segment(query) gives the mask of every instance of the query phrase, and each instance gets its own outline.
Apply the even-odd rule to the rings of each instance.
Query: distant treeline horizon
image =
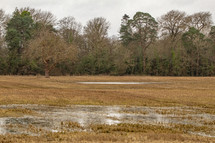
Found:
[[[32,8],[27,7],[23,8],[16,8],[11,15],[7,15],[3,9],[0,9],[0,75],[32,75],[43,74],[47,77],[51,75],[143,75],[168,76],[215,76],[215,27],[213,24],[211,12],[199,12],[189,15],[185,12],[176,10],[172,10],[161,15],[157,20],[148,13],[142,12],[138,12],[134,15],[122,15],[120,31],[118,36],[108,37],[108,31],[111,23],[103,17],[96,17],[88,21],[86,25],[82,26],[82,24],[76,21],[72,15],[59,20],[50,12]]]

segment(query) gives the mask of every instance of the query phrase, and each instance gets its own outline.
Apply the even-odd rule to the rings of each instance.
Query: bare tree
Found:
[[[186,26],[186,20],[185,22],[186,13],[184,12],[173,10],[167,13],[168,14],[163,15],[158,19],[159,25],[159,29],[161,30],[162,34],[162,36],[170,36],[173,41],[175,41],[176,37],[182,33],[184,32],[187,27]]]
[[[107,22],[105,18],[99,17],[100,18],[95,18],[89,21],[88,22],[86,26],[85,28],[84,26],[84,34],[86,38],[88,45],[88,46],[90,49],[101,48],[104,43],[107,39],[109,26],[110,26],[109,22]]]
[[[0,48],[4,47],[5,45],[4,39],[6,30],[6,25],[9,20],[9,17],[6,13],[5,15],[5,11],[1,9],[0,10]]]
[[[62,19],[58,22],[59,30],[60,33],[67,42],[71,44],[72,43],[78,39],[81,33],[82,27],[80,23],[76,22],[75,18],[70,16],[71,17],[66,17]]]
[[[187,22],[189,27],[193,27],[201,32],[205,34],[208,34],[210,30],[211,26],[213,22],[212,21],[212,16],[210,12],[197,12],[199,13],[194,13],[194,14],[189,16],[185,19],[187,19]]]
[[[29,48],[26,51],[25,55],[29,58],[36,60],[38,60],[43,63],[45,71],[45,77],[47,77],[48,79],[50,71],[57,65],[55,64],[68,60],[73,60],[75,56],[75,48],[66,44],[66,42],[59,36],[55,33],[52,32],[48,30],[42,30],[39,35],[35,39],[31,40],[29,44]]]
[[[47,11],[43,11],[40,9],[36,9],[28,7],[24,7],[24,8],[19,9],[19,11],[27,11],[31,13],[32,18],[34,21],[35,22],[41,23],[42,25],[46,26],[50,25],[55,26],[56,24],[56,20],[57,20],[56,18],[51,12]]]

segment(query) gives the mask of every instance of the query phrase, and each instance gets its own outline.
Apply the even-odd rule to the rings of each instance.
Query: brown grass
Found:
[[[14,135],[0,136],[0,142],[5,143],[21,142],[26,143],[45,143],[49,142],[56,143],[60,142],[63,143],[71,142],[78,143],[113,143],[111,142],[118,143],[170,143],[213,143],[215,140],[212,138],[207,138],[198,136],[182,134],[172,133],[157,133],[151,132],[145,133],[141,132],[135,133],[120,132],[112,133],[98,133],[78,132],[75,132],[71,133],[51,133],[46,135],[38,136],[16,135]]]
[[[27,109],[19,108],[15,109],[0,109],[0,117],[20,117],[26,115],[38,115],[36,113],[31,110]]]
[[[15,76],[0,76],[0,104],[37,104],[60,105],[62,106],[75,104],[102,105],[119,105],[152,106],[196,106],[214,108],[215,106],[215,77],[157,77],[133,76],[125,76],[121,77],[109,76],[82,76],[52,77],[48,79],[41,77],[35,77],[31,76],[27,77]],[[75,83],[79,81],[139,81],[168,82],[164,84],[136,85],[84,85]]]
[[[80,104],[85,105],[115,105],[138,106],[177,106],[204,107],[204,111],[215,115],[215,77],[158,77],[136,76],[123,76],[118,77],[114,76],[81,76],[51,77],[49,80],[43,77],[27,76],[0,76],[0,104],[41,104],[61,106]],[[170,129],[162,128],[158,128],[153,126],[129,125],[115,125],[113,126],[101,125],[91,127],[96,132],[77,132],[51,133],[39,137],[35,136],[34,137],[25,135],[12,135],[0,136],[0,142],[117,142],[121,143],[128,142],[153,142],[158,143],[162,142],[169,143],[174,143],[184,142],[188,143],[205,142],[215,142],[215,138],[210,138],[191,135],[187,135],[182,132],[183,128],[193,128],[190,126],[175,126],[178,128],[178,132],[174,132]],[[86,85],[78,84],[79,81],[125,81],[148,82],[167,82],[164,84],[136,85]],[[17,116],[16,113],[21,114],[29,111],[20,110],[16,111],[8,111],[13,112],[2,116],[7,116],[12,115]],[[80,127],[73,123],[61,123],[65,126],[74,126],[78,128]],[[0,113],[7,112],[2,109],[1,108]],[[209,124],[215,124],[212,120]],[[197,130],[205,130],[200,128]]]

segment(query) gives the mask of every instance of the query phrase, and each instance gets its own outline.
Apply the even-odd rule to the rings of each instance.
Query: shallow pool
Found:
[[[194,127],[204,126],[204,128],[209,130],[199,131],[191,129],[185,129],[186,134],[187,133],[205,136],[210,137],[215,137],[215,125],[210,123],[215,123],[215,115],[207,113],[204,108],[177,107],[140,107],[112,106],[96,106],[92,105],[88,106],[84,105],[80,105],[64,107],[49,106],[41,105],[32,105],[1,105],[0,108],[3,109],[28,109],[38,114],[34,115],[25,115],[21,117],[4,117],[0,118],[0,134],[22,134],[37,135],[39,130],[43,131],[52,132],[60,132],[66,129],[68,131],[91,131],[89,125],[96,124],[104,124],[113,125],[121,123],[138,124],[147,124],[163,126],[170,128],[174,128],[174,125],[191,125]],[[77,123],[82,127],[78,130],[71,127],[67,128],[63,125],[68,122]]]

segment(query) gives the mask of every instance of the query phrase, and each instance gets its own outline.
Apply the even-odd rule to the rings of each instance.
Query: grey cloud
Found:
[[[98,0],[61,0],[63,1],[57,0],[0,0],[1,3],[0,8],[4,9],[8,13],[12,13],[16,7],[24,7],[29,6],[33,8],[45,10],[50,11],[60,19],[67,16],[74,16],[76,19],[78,21],[85,25],[87,21],[95,17],[105,17],[109,22],[110,20],[111,26],[110,35],[115,34],[119,31],[120,24],[122,16],[126,13],[132,17],[137,11],[141,11],[150,13],[154,17],[156,18],[164,14],[173,9],[184,11],[190,14],[201,11],[210,11],[214,15],[214,0],[155,0]]]

